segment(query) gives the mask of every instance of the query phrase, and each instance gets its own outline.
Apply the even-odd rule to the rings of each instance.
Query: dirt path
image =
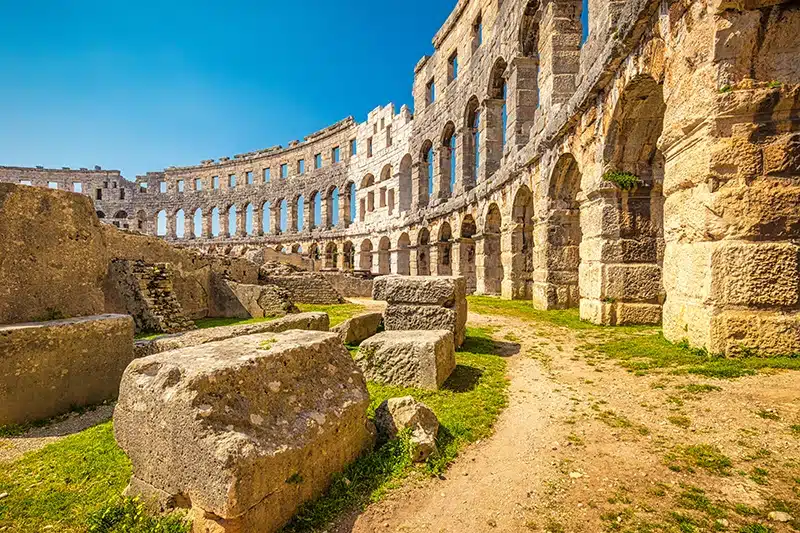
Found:
[[[790,510],[799,518],[794,476],[800,474],[800,442],[789,426],[799,422],[800,405],[795,373],[786,372],[728,380],[712,380],[660,374],[636,376],[611,361],[584,357],[581,346],[592,341],[591,334],[505,317],[470,315],[470,324],[495,327],[495,338],[520,343],[520,354],[509,359],[510,403],[497,423],[494,436],[467,449],[442,478],[412,483],[331,529],[337,533],[382,531],[455,533],[502,532],[698,531],[719,529],[735,531],[758,518],[732,511],[736,505],[762,510],[762,521],[775,531],[794,531],[788,523],[766,520],[767,511]],[[734,462],[728,475],[715,475],[698,466],[681,468],[665,458],[689,445],[715,445]],[[680,388],[688,384],[713,384],[710,390],[692,395]],[[767,481],[751,474],[759,468],[767,473]],[[776,413],[774,419],[762,417],[763,412]]]

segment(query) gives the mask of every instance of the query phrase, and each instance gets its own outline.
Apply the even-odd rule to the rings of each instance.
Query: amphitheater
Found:
[[[225,469],[259,446],[241,445],[220,468],[221,449],[193,451],[210,425],[225,434],[225,445],[263,430],[261,413],[229,423],[230,412],[267,401],[301,412],[278,379],[306,383],[303,394],[331,404],[336,416],[298,414],[319,430],[319,442],[286,461],[337,473],[369,446],[368,389],[356,362],[369,380],[389,379],[372,357],[395,357],[392,346],[426,345],[425,377],[392,384],[439,389],[450,375],[473,381],[447,394],[473,394],[495,377],[498,389],[507,387],[503,371],[461,355],[482,331],[493,334],[493,356],[509,357],[509,396],[482,406],[472,419],[499,418],[495,435],[475,447],[447,475],[339,526],[334,531],[566,531],[526,519],[560,510],[557,487],[587,485],[559,516],[577,531],[619,530],[590,500],[610,487],[639,494],[657,508],[670,490],[645,486],[658,478],[671,487],[706,483],[709,493],[724,494],[731,513],[734,495],[748,492],[754,513],[711,514],[684,525],[675,513],[664,519],[680,531],[721,530],[731,521],[743,532],[769,532],[746,522],[753,515],[777,528],[800,528],[800,503],[777,505],[774,493],[745,469],[773,452],[745,455],[740,485],[721,487],[706,464],[676,467],[684,436],[652,418],[656,405],[675,410],[668,423],[688,429],[685,403],[716,393],[694,416],[706,426],[690,436],[724,448],[751,438],[776,451],[787,465],[800,460],[797,424],[782,433],[767,424],[799,417],[795,374],[800,335],[800,3],[782,0],[460,0],[433,39],[433,51],[414,66],[413,110],[388,104],[370,111],[364,123],[351,117],[283,146],[148,173],[131,181],[115,170],[0,166],[0,276],[5,282],[0,294],[0,343],[17,351],[13,335],[37,335],[45,370],[53,350],[92,354],[99,397],[58,398],[59,407],[89,405],[114,395],[124,370],[115,423],[116,439],[135,464],[128,491],[171,497],[162,507],[191,509],[195,532],[278,530],[298,507],[329,485],[325,475],[304,485],[301,472],[264,467],[251,476]],[[193,393],[205,404],[165,408],[185,395],[163,392],[193,373],[219,371],[209,361],[271,350],[285,358],[282,367],[252,365],[239,382],[213,376]],[[368,339],[352,362],[334,335],[324,312],[293,315],[296,303],[342,306],[346,297],[373,312],[340,338]],[[289,315],[284,322],[224,327],[132,343],[134,333],[148,332],[147,319],[165,333],[194,328],[194,319],[268,317],[272,308]],[[33,388],[15,399],[21,422],[54,414],[29,412],[38,392]],[[224,471],[191,499],[174,487],[195,483],[217,467]],[[626,370],[580,359],[599,345]],[[65,325],[82,329],[54,349],[47,328]],[[447,314],[447,327],[390,327],[390,317],[411,324]],[[0,376],[0,393],[13,395],[20,365]],[[134,306],[151,306],[153,316],[140,317],[122,302],[141,289]],[[349,375],[348,385],[323,391],[331,375]],[[125,352],[115,368],[103,350],[111,346]],[[566,483],[545,485],[542,472],[569,477]],[[654,364],[658,349],[683,358]],[[613,428],[613,438],[600,435],[596,419]],[[573,415],[581,401],[592,406],[583,419]],[[261,508],[269,498],[280,500],[276,514]],[[4,479],[0,473],[0,532],[3,522]],[[664,396],[665,381],[686,396]],[[48,379],[60,380],[73,371],[55,369]],[[699,377],[719,379],[723,386],[690,381]],[[480,318],[481,309],[503,309],[497,316]],[[231,409],[224,398],[249,395]],[[570,445],[573,459],[552,459]],[[639,509],[613,519],[625,525]],[[674,371],[647,377],[657,365]],[[336,437],[322,430],[337,419]],[[257,493],[274,481],[278,492]],[[630,421],[610,408],[631,411]],[[454,422],[439,416],[448,433]],[[795,487],[780,496],[797,499]]]

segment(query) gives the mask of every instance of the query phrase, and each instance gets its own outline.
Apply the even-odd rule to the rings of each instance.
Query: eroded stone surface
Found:
[[[439,421],[434,412],[423,403],[417,401],[411,396],[396,398],[391,398],[383,402],[375,411],[375,421],[379,440],[384,441],[395,439],[399,433],[407,429],[411,430],[410,440],[412,445],[412,454],[414,462],[420,462],[425,460],[436,451],[436,439],[439,428]]]
[[[293,331],[280,334],[258,334],[172,351],[134,361],[124,373],[114,417],[115,436],[133,464],[132,490],[166,504],[190,506],[195,531],[256,533],[276,531],[302,503],[320,494],[333,476],[372,445],[373,437],[366,415],[369,399],[364,378],[336,335],[330,333]]]
[[[452,332],[444,330],[431,331],[385,331],[367,339],[360,346],[355,360],[368,380],[382,383],[435,390],[441,387],[456,367]]]
[[[351,318],[332,328],[331,331],[337,333],[344,344],[357,344],[376,334],[383,320],[383,313],[365,313]]]

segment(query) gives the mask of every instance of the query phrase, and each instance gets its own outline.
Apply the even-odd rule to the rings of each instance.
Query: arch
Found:
[[[471,214],[466,214],[462,220],[460,230],[460,238],[458,243],[459,249],[459,269],[460,275],[464,277],[466,281],[467,292],[471,294],[475,292],[477,284],[476,275],[476,244],[474,238],[477,232],[477,227],[474,218]]]
[[[320,255],[319,246],[317,243],[312,243],[309,248],[308,253],[309,258],[310,258],[315,261],[317,261],[320,259]]]
[[[298,243],[296,243],[292,245],[291,249],[291,253],[295,254],[299,254],[302,253],[302,248],[300,244]]]
[[[372,272],[373,246],[371,240],[366,239],[362,241],[360,248],[359,261],[359,270]]]
[[[386,235],[380,239],[378,249],[378,273],[381,275],[386,275],[391,273],[391,244],[388,237]]]
[[[449,222],[445,222],[440,225],[437,241],[437,267],[436,274],[442,276],[447,276],[452,275],[452,230]]]
[[[524,57],[535,58],[538,60],[539,51],[538,47],[539,41],[539,24],[541,16],[539,0],[529,0],[525,6],[522,17],[522,21],[520,25],[519,42],[520,51]]]
[[[262,218],[261,222],[262,228],[262,232],[269,235],[271,227],[271,207],[269,201],[265,201],[262,205]]]
[[[412,171],[413,161],[410,154],[406,154],[401,160],[398,178],[399,184],[399,211],[406,211],[411,208],[413,191],[412,180]]]
[[[203,232],[203,214],[201,208],[197,208],[193,214],[193,232],[196,237],[208,237]]]
[[[343,245],[343,269],[349,271],[354,270],[355,266],[355,249],[353,243],[350,241],[346,241]]]
[[[312,194],[312,200],[310,204],[310,212],[308,218],[310,224],[309,229],[312,229],[322,227],[327,228],[329,225],[326,220],[323,225],[322,214],[322,197],[321,192],[317,191]]]
[[[408,233],[403,232],[399,237],[397,245],[397,257],[396,274],[401,275],[405,275],[407,276],[411,274],[410,267],[410,251],[411,241]]]
[[[373,175],[371,174],[367,174],[362,180],[360,189],[364,189],[369,188],[375,184],[375,179]]]
[[[285,233],[288,228],[288,202],[285,198],[279,201],[279,216],[279,227],[280,233]]]
[[[393,177],[393,169],[391,164],[386,164],[383,168],[380,175],[380,180],[381,182],[389,180]]]
[[[533,195],[527,186],[521,185],[515,194],[512,206],[511,223],[511,244],[512,252],[510,281],[511,285],[511,299],[530,300],[532,297],[533,271],[533,260],[534,238],[533,233],[534,223],[533,219],[534,213]]]
[[[99,220],[100,219],[105,219],[106,216],[104,212],[102,211],[97,211],[96,214]]]
[[[147,216],[145,210],[139,210],[136,215],[137,227],[138,230],[144,232],[146,231],[147,220]]]
[[[324,268],[329,269],[336,269],[337,267],[338,252],[337,245],[331,241],[326,245],[325,252]]]
[[[167,236],[168,229],[167,227],[168,223],[167,218],[167,212],[164,210],[162,210],[157,213],[156,217],[157,223],[157,236],[161,236],[163,237]],[[100,218],[104,218],[104,216]]]
[[[344,226],[349,227],[356,219],[357,202],[356,199],[356,184],[350,180],[344,187],[345,192],[344,197],[344,206],[342,210],[344,217]]]
[[[479,281],[478,292],[490,295],[497,295],[501,293],[502,282],[504,278],[504,271],[501,259],[501,234],[502,218],[500,210],[496,203],[492,203],[488,206],[485,218],[483,233],[483,253],[478,253],[478,277]],[[483,286],[479,286],[482,280]]]
[[[114,216],[115,219],[127,219],[128,217],[128,215],[126,211],[122,210],[118,211],[117,211]]]
[[[426,228],[422,228],[418,234],[417,243],[417,275],[422,276],[427,276],[431,275],[430,268],[430,231]]]
[[[457,164],[456,143],[456,131],[455,124],[450,120],[444,127],[441,139],[441,146],[439,150],[440,155],[439,159],[440,175],[439,185],[440,197],[446,198],[451,197],[455,189],[456,179],[457,174],[456,169]]]
[[[493,65],[489,78],[488,97],[487,104],[494,112],[487,113],[486,120],[487,135],[485,140],[486,146],[486,167],[487,176],[491,176],[500,167],[504,153],[507,139],[507,124],[508,120],[507,91],[508,86],[506,78],[507,62],[502,58],[498,58]]]
[[[478,179],[480,167],[480,152],[481,148],[480,144],[481,140],[480,129],[481,117],[480,104],[477,96],[473,95],[468,101],[465,110],[464,120],[463,159],[464,157],[462,178],[464,190],[472,188]]]
[[[305,202],[304,197],[301,193],[296,199],[293,206],[293,216],[296,220],[295,227],[298,232],[304,231],[305,225]]]

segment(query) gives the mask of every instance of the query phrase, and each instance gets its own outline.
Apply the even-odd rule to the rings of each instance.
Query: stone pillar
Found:
[[[472,131],[470,128],[462,127],[456,131],[456,156],[457,160],[456,171],[456,180],[454,191],[454,195],[461,195],[474,187],[474,161],[468,156],[469,148],[472,142]]]
[[[313,230],[315,226],[315,206],[314,199],[312,196],[310,199],[306,198],[304,200],[304,231],[309,232]]]
[[[434,170],[434,190],[433,197],[439,199],[446,199],[451,197],[450,185],[451,159],[453,155],[449,146],[440,145],[436,151]]]
[[[504,103],[502,99],[487,99],[481,112],[480,133],[481,146],[479,147],[480,153],[480,165],[478,181],[483,182],[490,178],[500,168],[503,154],[502,109]]]
[[[213,210],[209,210],[203,214],[202,227],[203,225],[203,233],[202,237],[208,239],[213,238]]]
[[[320,224],[321,228],[326,230],[332,228],[332,200],[327,196],[321,200],[320,207],[321,212],[320,215]],[[340,194],[340,206],[342,202],[341,191]]]
[[[273,207],[271,203],[271,214],[270,212],[271,220],[271,232],[273,235],[277,235],[281,234],[281,210],[280,203],[275,204]]]
[[[482,234],[474,235],[475,249],[475,261],[476,287],[475,294],[482,295],[488,294],[486,286],[486,242]]]
[[[298,221],[299,215],[297,202],[293,201],[290,205],[287,206],[287,233],[298,233]]]
[[[344,228],[348,228],[354,221],[351,217],[351,208],[352,202],[356,201],[355,198],[351,198],[349,187],[347,191],[340,191],[339,204],[339,225]]]
[[[247,237],[246,220],[246,207],[237,206],[236,211],[236,237]]]
[[[509,145],[518,149],[523,147],[528,143],[538,105],[539,94],[538,87],[538,59],[519,56],[513,59],[510,68],[510,74],[507,84],[508,90],[507,115],[507,139]]]
[[[518,286],[521,280],[516,279],[520,272],[515,267],[514,260],[513,245],[513,241],[515,226],[513,223],[503,228],[500,237],[501,262],[504,274],[501,284],[501,297],[504,299],[514,299],[518,298]]]
[[[166,220],[166,233],[165,238],[168,240],[173,240],[177,239],[176,228],[177,215],[175,213],[171,216],[167,213]]]
[[[411,276],[419,276],[418,265],[418,248],[413,245],[409,247],[410,273]]]
[[[189,214],[187,211],[184,211],[184,239],[189,240],[195,239],[194,228],[194,219],[193,214]]]
[[[414,209],[427,206],[429,202],[429,197],[426,190],[428,180],[426,174],[428,166],[424,161],[418,161],[412,164],[412,207]]]
[[[563,0],[558,2],[547,2],[539,28],[539,59],[541,67],[539,74],[539,96],[542,108],[555,111],[575,93],[577,76],[580,66],[580,50],[582,35],[580,17],[582,0]]]
[[[261,205],[253,204],[253,235],[260,237],[264,235],[263,222],[263,218],[262,209]]]
[[[476,267],[475,260],[476,250],[475,239],[463,237],[453,246],[453,275],[464,277],[466,281],[467,293],[472,295],[476,289]]]
[[[432,241],[428,247],[429,259],[429,265],[430,275],[435,276],[441,275],[439,271],[440,250],[438,241]]]

